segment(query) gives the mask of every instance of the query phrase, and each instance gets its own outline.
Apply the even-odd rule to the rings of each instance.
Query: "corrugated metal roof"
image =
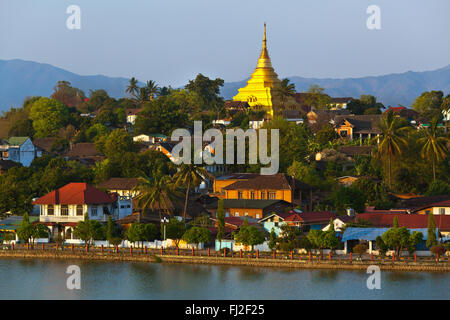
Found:
[[[376,240],[377,237],[381,235],[391,228],[355,228],[351,227],[346,229],[342,237],[342,242],[350,240],[372,240],[370,241]],[[423,240],[427,240],[427,228],[421,228],[419,229],[408,229],[411,233],[415,231],[421,232],[423,235]]]

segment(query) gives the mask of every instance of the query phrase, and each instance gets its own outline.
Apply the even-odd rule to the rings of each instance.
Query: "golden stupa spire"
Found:
[[[250,106],[254,106],[258,105],[270,108],[270,112],[272,115],[272,90],[280,85],[280,81],[272,66],[271,60],[268,53],[267,46],[266,27],[266,23],[264,23],[264,27],[263,44],[260,56],[258,60],[257,65],[249,80],[244,88],[239,89],[239,93],[233,97],[233,101],[244,101],[248,102]]]

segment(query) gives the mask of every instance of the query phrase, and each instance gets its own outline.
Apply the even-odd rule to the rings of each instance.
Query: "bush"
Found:
[[[218,251],[218,252],[222,254],[223,256],[224,252],[228,255],[231,251],[229,248],[228,248],[223,248]]]
[[[440,256],[445,254],[446,250],[444,247],[445,246],[439,245],[434,245],[436,246],[432,246],[430,249],[431,252],[436,255],[436,254]]]
[[[356,245],[353,249],[353,252],[359,255],[359,257],[363,256],[361,255],[367,252],[366,251],[368,250],[368,245],[366,244],[360,244]]]

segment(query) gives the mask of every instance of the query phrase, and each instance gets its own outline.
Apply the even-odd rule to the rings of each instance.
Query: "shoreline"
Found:
[[[0,253],[0,258],[27,259],[51,259],[68,260],[75,259],[86,260],[143,262],[175,264],[176,263],[193,264],[216,265],[242,266],[293,269],[319,269],[342,270],[367,270],[367,266],[374,265],[379,266],[381,270],[395,271],[428,272],[450,272],[450,264],[447,262],[414,262],[396,261],[398,262],[386,261],[351,261],[313,261],[281,259],[254,258],[222,257],[192,256],[185,256],[152,254],[108,253],[91,252],[85,253],[65,251],[18,251],[2,250]]]

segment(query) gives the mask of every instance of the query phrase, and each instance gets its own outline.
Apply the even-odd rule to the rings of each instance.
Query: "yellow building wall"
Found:
[[[247,216],[256,219],[262,219],[263,217],[263,210],[261,209],[255,209],[235,208],[229,208],[228,210],[230,214],[230,216],[236,216],[243,217]],[[257,218],[257,214],[259,215]],[[238,215],[235,214],[237,213]]]
[[[261,196],[261,192],[265,192],[265,196],[264,200],[271,200],[268,196],[269,192],[274,192],[276,193],[275,198],[277,200],[283,200],[289,202],[291,202],[291,190],[286,189],[284,190],[253,190],[249,189],[251,190],[225,190],[225,199],[239,199],[238,195],[239,191],[243,193],[242,195],[242,199],[252,199],[251,196],[252,190],[255,194],[255,198],[253,199],[262,199]]]

